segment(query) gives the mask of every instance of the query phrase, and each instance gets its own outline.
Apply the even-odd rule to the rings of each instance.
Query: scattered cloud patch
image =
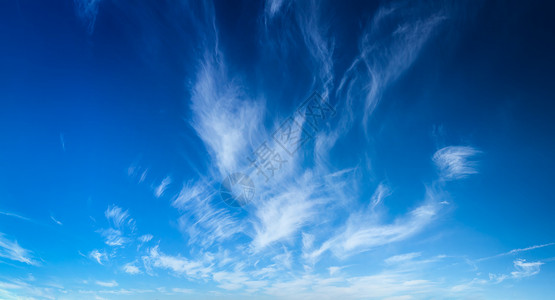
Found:
[[[93,33],[96,20],[99,9],[99,5],[102,0],[74,0],[74,4],[78,15],[81,19],[85,25],[89,34]]]
[[[15,261],[21,262],[30,265],[38,265],[38,262],[34,259],[31,251],[21,247],[16,240],[12,241],[5,237],[4,233],[0,233],[0,257]]]
[[[132,262],[125,265],[124,264],[123,270],[127,273],[133,275],[141,273],[141,272],[137,266],[136,265],[135,266],[136,262]]]
[[[52,215],[50,216],[52,221],[58,225],[62,226],[63,224],[62,222],[58,220],[53,216]]]
[[[212,271],[212,267],[208,263],[208,261],[195,261],[179,256],[175,256],[167,255],[159,251],[159,246],[155,246],[154,248],[149,249],[148,254],[149,255],[143,256],[143,261],[147,269],[156,268],[167,269],[172,271],[175,273],[198,278],[208,277]]]
[[[417,252],[411,252],[413,253],[408,253],[394,256],[387,258],[385,261],[386,264],[396,264],[405,262],[410,261],[415,258],[421,256],[421,253]]]
[[[170,177],[168,176],[166,176],[156,188],[155,191],[155,196],[158,198],[162,196],[168,186],[172,181]]]
[[[446,181],[450,180],[461,179],[469,175],[478,173],[475,168],[476,162],[468,159],[476,155],[481,151],[469,146],[449,146],[438,150],[433,156],[433,159],[440,173],[441,178]]]
[[[18,214],[8,212],[0,211],[0,215],[2,215],[12,217],[26,221],[32,222],[32,220],[26,217],[22,216]]]
[[[112,225],[116,228],[121,228],[126,225],[130,226],[134,226],[134,221],[130,216],[128,211],[126,209],[125,211],[121,208],[115,205],[110,205],[105,212],[105,216]]]
[[[89,257],[97,262],[102,265],[102,264],[108,260],[108,258],[105,252],[100,252],[99,250],[95,249],[89,253]]]
[[[105,287],[111,288],[119,286],[118,285],[118,283],[114,280],[106,282],[104,281],[96,281],[95,283],[100,286]]]
[[[151,241],[153,239],[153,235],[149,234],[144,234],[146,235],[143,235],[139,237],[139,241],[142,243],[145,243]]]
[[[513,263],[516,270],[512,272],[511,271],[511,276],[516,279],[518,279],[532,276],[537,274],[540,272],[540,268],[543,263],[541,262],[526,262],[526,260],[522,259],[518,259],[513,262]]]

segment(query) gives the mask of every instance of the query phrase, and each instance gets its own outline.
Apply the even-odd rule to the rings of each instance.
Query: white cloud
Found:
[[[107,282],[100,281],[96,281],[96,284],[100,286],[107,287],[114,287],[118,286],[118,283],[114,280]]]
[[[375,109],[386,89],[410,68],[419,55],[423,47],[445,18],[440,14],[417,10],[418,6],[411,5],[409,1],[403,2],[391,2],[379,8],[367,26],[360,41],[360,54],[353,62],[344,75],[337,90],[337,94],[347,100],[346,107],[350,109],[357,107],[355,104],[362,98],[364,99],[363,115],[363,123],[365,124]]]
[[[162,196],[165,191],[167,187],[172,181],[170,177],[168,176],[164,178],[155,190],[155,196],[158,198]]]
[[[147,175],[149,170],[148,168],[144,168],[139,165],[135,162],[128,167],[127,172],[128,172],[128,176],[132,178],[137,179],[139,183],[141,183],[145,181]]]
[[[329,275],[332,276],[338,272],[345,267],[334,266],[330,266],[332,267],[328,267]]]
[[[495,284],[496,284],[503,282],[506,278],[507,280],[508,276],[503,274],[504,275],[498,275],[490,273],[489,276],[489,280]]]
[[[310,89],[317,90],[326,98],[332,93],[334,79],[334,57],[335,41],[330,32],[329,18],[322,18],[321,10],[323,6],[317,1],[268,0],[265,4],[265,12],[266,38],[263,43],[269,53],[286,56],[292,53],[306,53],[303,58],[309,65],[310,71],[313,76]],[[270,32],[280,32],[275,36]]]
[[[127,225],[133,228],[134,224],[134,220],[130,217],[129,213],[126,209],[125,211],[121,208],[115,205],[110,205],[105,212],[105,216],[111,223],[115,228],[123,228],[123,226]]]
[[[116,205],[110,205],[106,210],[104,214],[107,219],[109,223],[112,227],[105,229],[97,230],[105,239],[105,243],[110,246],[122,246],[127,243],[131,241],[131,239],[124,236],[124,231],[128,230],[135,231],[135,220],[130,217],[128,210],[124,210]]]
[[[60,134],[60,141],[62,148],[62,149],[65,153],[66,149],[64,136],[61,132]]]
[[[517,254],[523,252],[529,251],[546,247],[550,246],[555,245],[555,243],[546,243],[548,244],[534,245],[529,247],[516,249],[513,249],[507,252],[498,254],[497,255],[481,258],[476,261],[482,261],[487,260],[504,256]]]
[[[483,279],[475,278],[468,282],[454,286],[450,289],[455,292],[464,292],[477,289],[481,286],[488,284],[498,284],[508,279],[512,279],[516,280],[536,275],[540,272],[540,268],[544,263],[539,261],[535,262],[527,262],[523,259],[515,259],[513,263],[515,270],[508,274],[496,274],[488,273],[488,279]]]
[[[209,263],[209,261],[204,260],[198,261],[190,260],[180,256],[175,256],[167,255],[159,251],[159,246],[150,249],[148,255],[143,257],[143,261],[147,270],[153,267],[170,270],[178,274],[183,274],[191,277],[200,278],[207,277],[212,272],[212,268]]]
[[[141,272],[137,266],[136,265],[135,266],[136,262],[131,262],[124,265],[123,270],[127,273],[133,275],[141,273]]]
[[[143,235],[139,237],[139,241],[142,243],[144,243],[148,242],[153,239],[153,235],[149,234],[144,234],[146,235]]]
[[[284,2],[288,2],[288,0],[267,0],[265,4],[265,10],[267,15],[270,19],[275,15],[277,14],[284,4]]]
[[[334,40],[328,37],[332,36],[327,31],[328,26],[324,23],[320,17],[319,9],[322,7],[318,1],[303,1],[301,2],[295,2],[296,6],[296,16],[303,40],[313,62],[312,71],[317,74],[318,82],[320,82],[315,84],[318,89],[321,84],[322,94],[326,99],[328,97],[332,88],[334,76],[333,68],[334,64],[333,54],[334,48]]]
[[[121,231],[116,229],[111,228],[107,228],[109,229],[99,231],[101,234],[105,239],[105,243],[110,246],[121,246],[126,243],[130,241],[129,240],[123,236]]]
[[[242,231],[244,226],[232,214],[226,207],[219,208],[213,200],[218,194],[208,186],[202,183],[188,184],[184,185],[181,191],[174,201],[172,205],[184,213],[178,220],[179,227],[181,231],[188,234],[190,238],[190,243],[197,242],[207,247],[217,241],[225,240]]]
[[[288,250],[284,245],[283,248],[283,253],[278,255],[274,255],[273,261],[275,261],[277,265],[283,268],[290,269],[292,268],[292,252]]]
[[[51,214],[51,217],[52,221],[53,221],[57,224],[61,226],[64,224],[58,220],[53,216]]]
[[[428,280],[415,278],[409,274],[383,272],[376,275],[344,278],[340,276],[325,278],[313,275],[306,275],[287,281],[281,281],[275,282],[264,289],[265,293],[279,298],[296,299],[385,299],[388,297],[405,297],[408,295],[413,295],[427,293],[429,296],[434,294],[433,289],[437,290],[436,283]]]
[[[370,205],[372,209],[379,205],[381,202],[382,204],[383,199],[390,195],[391,193],[390,189],[388,187],[382,183],[380,183],[376,189],[374,193],[371,198]]]
[[[425,202],[411,211],[406,215],[398,218],[390,224],[384,224],[379,222],[379,218],[367,209],[352,212],[344,226],[340,228],[338,233],[326,241],[317,249],[304,253],[305,258],[314,263],[325,252],[329,250],[339,258],[345,258],[354,254],[366,251],[376,247],[403,240],[408,238],[422,231],[435,217],[439,211],[440,206],[433,191],[428,190]]]
[[[226,175],[237,170],[240,164],[238,160],[243,159],[254,135],[260,128],[265,106],[259,101],[251,101],[241,89],[236,80],[229,79],[223,57],[217,48],[213,54],[206,53],[204,60],[200,64],[195,84],[191,92],[191,108],[193,115],[191,124],[210,152],[214,162],[222,176]]]
[[[540,271],[540,266],[544,264],[541,262],[526,262],[526,260],[522,259],[518,259],[513,262],[513,263],[516,270],[512,272],[511,273],[512,277],[516,279],[528,277],[538,274]]]
[[[0,211],[0,215],[3,215],[16,218],[27,221],[32,222],[33,222],[32,220],[26,217],[13,213],[8,212]]]
[[[178,293],[189,294],[194,292],[195,291],[191,289],[179,288],[172,288],[171,291],[175,293]]]
[[[303,188],[296,188],[291,187],[290,190],[286,191],[258,204],[255,213],[257,219],[254,224],[255,235],[252,242],[253,250],[260,251],[270,244],[277,241],[290,239],[292,235],[296,233],[315,216],[317,202],[310,198],[311,188],[303,185]]]
[[[0,257],[10,259],[8,260],[18,261],[26,264],[33,265],[38,265],[37,261],[32,257],[32,252],[28,250],[23,248],[19,245],[17,241],[11,241],[6,238],[3,233],[0,233]]]
[[[108,258],[105,252],[100,252],[99,250],[95,249],[89,253],[89,257],[95,260],[100,264],[104,264],[102,263],[108,260]]]
[[[75,7],[77,11],[78,16],[80,17],[87,27],[87,31],[90,35],[93,33],[97,15],[98,13],[98,7],[101,0],[74,0]]]
[[[411,211],[407,217],[399,218],[392,224],[385,225],[381,224],[365,224],[365,222],[357,217],[353,217],[347,224],[345,231],[337,237],[339,239],[334,244],[333,252],[339,256],[343,256],[353,251],[364,251],[372,248],[401,240],[409,237],[421,231],[432,219],[436,215],[438,208],[436,204],[425,204]]]
[[[449,146],[438,150],[433,156],[433,160],[439,169],[441,178],[444,180],[449,180],[460,179],[477,172],[474,167],[476,163],[468,159],[473,156],[481,152],[470,146]]]
[[[240,271],[229,272],[223,271],[213,273],[213,277],[214,281],[218,282],[220,288],[228,290],[237,290],[243,288],[245,284],[249,279],[245,273]]]
[[[396,264],[409,261],[421,255],[421,253],[417,252],[411,252],[413,253],[408,253],[394,256],[387,258],[385,261],[386,264]]]
[[[548,243],[546,244],[536,245],[524,248],[516,249],[514,249],[508,252],[507,254],[514,254],[527,251],[533,250],[541,248],[550,246],[555,245],[555,243]]]

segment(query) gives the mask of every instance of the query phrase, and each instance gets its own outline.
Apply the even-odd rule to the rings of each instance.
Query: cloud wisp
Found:
[[[417,59],[424,46],[438,30],[445,17],[442,11],[433,11],[421,10],[421,7],[415,6],[408,1],[398,1],[386,4],[379,8],[367,26],[360,40],[360,55],[354,60],[341,79],[336,96],[345,99],[348,108],[360,107],[356,104],[360,98],[364,99],[362,123],[365,127],[371,115],[388,87],[404,74]]]
[[[469,175],[478,173],[475,167],[477,162],[468,159],[480,153],[480,151],[470,146],[450,146],[439,149],[433,156],[433,159],[440,173],[441,178],[446,181],[461,179]]]
[[[74,3],[77,14],[85,25],[87,29],[88,34],[93,34],[97,16],[99,10],[99,5],[102,0],[74,0]]]
[[[20,246],[17,241],[12,241],[7,238],[3,233],[0,233],[0,257],[8,259],[14,261],[16,261],[30,265],[38,265],[38,263],[33,256],[32,252]]]

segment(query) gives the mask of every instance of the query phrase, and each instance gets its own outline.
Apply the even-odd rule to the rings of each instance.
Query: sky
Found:
[[[555,195],[553,191],[555,140],[555,35],[554,6],[547,1],[326,1],[306,0],[229,1],[9,0],[0,2],[0,299],[525,299],[553,299],[555,295]]]

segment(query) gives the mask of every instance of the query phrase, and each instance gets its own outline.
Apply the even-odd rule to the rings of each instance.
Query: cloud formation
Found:
[[[470,146],[449,146],[440,149],[433,155],[433,159],[440,173],[441,178],[446,181],[451,180],[461,179],[469,175],[478,173],[475,168],[476,162],[468,159],[480,153],[480,151]]]
[[[99,11],[99,5],[102,0],[74,0],[74,3],[77,14],[81,19],[85,25],[89,34],[92,34],[94,30],[97,15]]]
[[[38,262],[34,259],[31,251],[21,247],[17,241],[12,241],[7,238],[3,233],[0,233],[0,257],[15,261],[21,262],[30,265],[38,265]]]
[[[440,24],[446,17],[441,11],[424,9],[425,5],[417,7],[408,1],[396,1],[385,4],[379,8],[368,24],[360,40],[360,53],[354,60],[341,79],[337,92],[337,96],[346,99],[347,108],[360,107],[356,104],[360,98],[364,99],[363,114],[362,120],[365,125],[388,87],[392,84],[406,72],[418,57],[424,46],[439,29]]]
[[[537,274],[540,272],[540,268],[543,263],[541,262],[526,262],[526,260],[522,259],[518,259],[513,262],[513,263],[516,270],[512,272],[511,273],[511,274],[513,278],[518,279],[532,276]]]

